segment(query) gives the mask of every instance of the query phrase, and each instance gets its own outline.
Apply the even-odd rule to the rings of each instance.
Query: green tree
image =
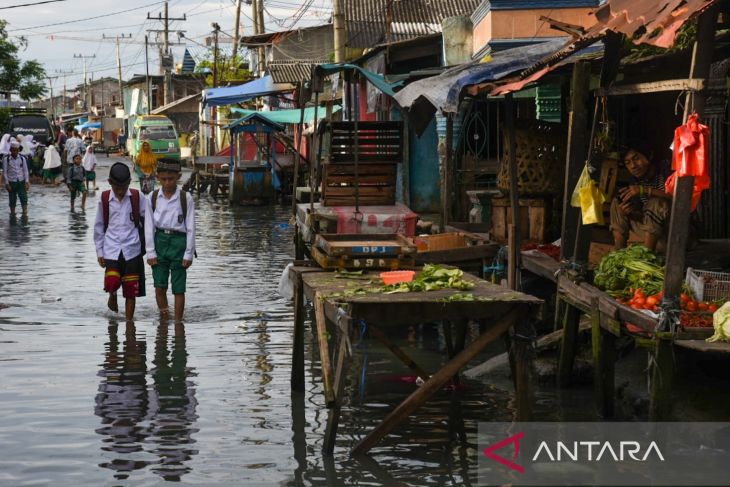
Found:
[[[224,86],[228,84],[240,84],[251,80],[251,74],[239,56],[234,57],[219,55],[217,65],[217,69],[218,86]],[[195,72],[208,72],[206,79],[206,86],[213,87],[213,78],[212,74],[214,64],[212,55],[196,64]]]
[[[7,22],[0,18],[0,94],[4,95],[6,99],[10,100],[11,93],[18,93],[20,98],[28,100],[38,98],[46,92],[45,80],[45,70],[39,62],[33,60],[22,62],[18,56],[19,49],[27,47],[27,39],[20,37],[17,45],[10,40],[6,31]]]

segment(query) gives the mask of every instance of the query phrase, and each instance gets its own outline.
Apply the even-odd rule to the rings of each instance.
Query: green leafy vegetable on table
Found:
[[[623,296],[631,289],[642,289],[647,296],[658,293],[662,290],[664,279],[664,273],[663,264],[658,256],[640,244],[611,252],[602,259],[595,273],[594,284],[613,296]]]
[[[423,269],[412,282],[405,282],[382,287],[382,292],[386,294],[413,292],[433,291],[443,289],[471,290],[474,286],[474,283],[463,280],[464,273],[461,269],[449,269],[433,264],[426,264]]]

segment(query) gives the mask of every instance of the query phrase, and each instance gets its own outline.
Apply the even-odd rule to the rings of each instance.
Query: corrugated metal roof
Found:
[[[562,48],[522,72],[519,80],[502,86],[492,91],[495,95],[518,90],[530,82],[535,81],[556,67],[563,60],[599,40],[609,31],[624,34],[636,44],[648,44],[664,48],[671,47],[674,43],[677,32],[686,21],[704,11],[719,0],[611,0],[594,11],[597,23],[588,29],[583,36],[568,43]]]
[[[441,31],[441,23],[445,18],[464,15],[470,16],[479,5],[481,0],[348,0],[345,11],[348,33],[348,46],[354,48],[361,48],[370,47],[385,42],[403,40]],[[386,24],[391,32],[390,40],[386,35]]]
[[[325,60],[293,60],[291,61],[272,61],[268,63],[268,70],[275,83],[289,83],[296,84],[303,80],[310,80],[313,67],[317,65],[329,62]]]

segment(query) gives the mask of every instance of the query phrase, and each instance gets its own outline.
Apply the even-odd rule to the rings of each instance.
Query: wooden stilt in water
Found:
[[[383,344],[387,348],[400,360],[414,372],[425,382],[430,378],[429,374],[416,363],[401,349],[390,340],[378,327],[368,323],[368,328],[374,338]]]
[[[577,346],[579,328],[580,310],[566,302],[564,302],[563,338],[561,346],[558,367],[558,386],[565,387],[570,383],[572,372]]]
[[[615,369],[615,336],[601,328],[601,314],[598,307],[598,299],[594,298],[592,302],[593,313],[591,315],[592,347],[594,371],[594,387],[597,409],[600,415],[605,418],[613,417],[614,411]]]
[[[650,409],[649,413],[651,421],[657,421],[666,420],[670,417],[672,402],[672,392],[674,372],[674,363],[673,344],[670,339],[657,338],[655,342],[652,365],[650,372],[651,376],[651,388]]]
[[[303,285],[301,275],[297,273],[294,279],[294,331],[292,357],[291,384],[292,391],[299,392],[303,392],[305,388],[304,355],[304,316],[305,312],[304,308]]]
[[[513,378],[515,389],[517,421],[528,421],[532,419],[533,388],[534,366],[533,360],[535,355],[534,342],[534,331],[532,322],[524,320],[514,323],[511,336],[511,348],[512,362],[514,363]]]
[[[315,295],[314,303],[317,334],[317,339],[319,347],[325,400],[327,407],[331,407],[335,401],[332,385],[332,371],[329,352],[328,339],[328,335],[326,325],[326,318],[324,310],[324,301],[319,295]]]
[[[343,331],[338,329],[338,348],[336,362],[335,377],[333,386],[334,390],[334,402],[328,413],[328,417],[323,445],[323,453],[330,456],[333,452],[336,441],[336,436],[341,412],[341,408],[344,391],[344,385],[346,378],[349,362],[347,342],[347,336]]]
[[[431,395],[442,387],[465,365],[489,344],[496,340],[510,328],[518,319],[524,319],[524,312],[519,309],[514,309],[494,324],[490,329],[468,345],[465,349],[446,364],[396,408],[372,431],[356,445],[353,451],[354,455],[364,454],[401,423],[414,411],[420,407]]]

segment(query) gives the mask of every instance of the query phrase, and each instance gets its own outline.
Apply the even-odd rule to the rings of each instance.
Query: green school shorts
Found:
[[[96,179],[96,175],[95,171],[87,171],[86,174],[86,181],[95,181]]]
[[[71,199],[74,200],[78,195],[79,194],[86,193],[87,191],[86,186],[85,188],[84,182],[80,181],[71,181],[70,185],[71,195]]]
[[[167,234],[158,230],[155,233],[155,247],[157,255],[157,265],[152,267],[153,279],[155,288],[161,288],[167,290],[168,286],[168,279],[171,279],[172,291],[173,294],[184,294],[186,290],[186,276],[187,270],[183,268],[182,264],[187,242],[186,235],[180,234]]]

